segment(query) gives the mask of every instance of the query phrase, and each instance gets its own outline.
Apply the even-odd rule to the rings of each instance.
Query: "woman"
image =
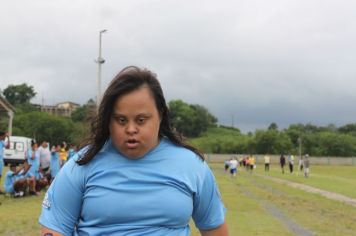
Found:
[[[106,91],[101,102],[96,120],[92,126],[91,136],[86,143],[85,147],[62,168],[49,189],[43,202],[42,212],[39,221],[42,226],[42,235],[183,235],[189,235],[189,219],[193,219],[203,235],[228,235],[225,221],[225,210],[213,176],[202,155],[194,148],[184,143],[173,132],[169,122],[168,110],[161,87],[155,75],[147,70],[134,67],[126,67],[113,80]]]
[[[55,177],[58,173],[60,169],[60,155],[59,153],[61,148],[60,145],[55,146],[54,144],[51,149],[51,153],[50,168],[51,181],[50,179],[51,183]]]
[[[28,180],[29,188],[29,194],[32,195],[39,195],[40,193],[36,191],[36,181],[40,176],[39,172],[40,164],[40,155],[38,151],[38,145],[35,141],[31,141],[31,148],[29,148],[26,154],[27,156],[27,160],[29,167],[27,173],[26,171],[26,176]]]

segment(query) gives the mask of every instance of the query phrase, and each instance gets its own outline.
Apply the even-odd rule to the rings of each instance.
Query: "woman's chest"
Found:
[[[88,179],[84,196],[81,217],[83,221],[96,224],[109,225],[115,224],[128,225],[133,224],[137,226],[152,225],[171,227],[173,228],[188,224],[193,210],[193,196],[195,192],[195,188],[192,181],[170,170],[156,171],[152,170],[146,171],[142,171],[134,169],[121,171],[117,170],[107,171],[100,172]]]

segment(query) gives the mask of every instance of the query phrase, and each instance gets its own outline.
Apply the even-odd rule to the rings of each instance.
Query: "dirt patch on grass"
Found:
[[[279,183],[285,184],[288,186],[303,190],[312,193],[320,194],[320,195],[329,199],[335,200],[350,205],[354,207],[356,207],[356,199],[345,196],[341,194],[336,193],[320,189],[303,184],[297,183],[288,180],[284,180],[274,177],[261,175],[257,175],[259,176],[273,181]]]
[[[251,199],[253,199],[261,204],[262,207],[272,216],[286,226],[287,229],[294,234],[300,236],[311,236],[315,235],[312,231],[300,225],[291,218],[281,210],[269,201],[265,199],[260,198],[254,194],[244,186],[239,186],[239,187],[242,191],[244,195]]]

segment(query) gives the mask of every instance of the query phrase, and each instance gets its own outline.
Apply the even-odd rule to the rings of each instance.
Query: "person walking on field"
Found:
[[[249,159],[249,163],[250,169],[249,170],[251,174],[253,171],[253,169],[257,168],[256,167],[255,157],[251,155]]]
[[[224,168],[225,172],[227,172],[230,166],[230,162],[232,159],[228,160],[225,160],[224,163]]]
[[[310,165],[309,156],[310,155],[306,154],[304,160],[304,175],[307,179],[309,177],[309,173],[310,169],[309,171]]]
[[[283,154],[281,154],[280,159],[280,164],[283,175],[284,173],[284,168],[286,161],[286,160]]]
[[[290,173],[293,173],[294,161],[294,156],[290,154],[289,153],[288,160],[288,161]]]
[[[299,173],[302,174],[303,174],[303,166],[304,160],[303,156],[300,156],[298,162],[298,170],[297,174],[299,177]]]
[[[238,162],[236,158],[232,158],[229,163],[230,173],[231,177],[235,177],[237,172],[237,170]]]
[[[265,172],[268,172],[269,171],[270,161],[270,156],[267,155],[267,153],[264,157]]]

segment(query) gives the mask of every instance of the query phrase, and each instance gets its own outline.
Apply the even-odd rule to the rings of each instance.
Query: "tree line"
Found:
[[[244,135],[238,128],[218,125],[218,119],[203,106],[195,104],[189,104],[181,100],[173,100],[168,103],[171,122],[176,132],[184,137],[203,152],[208,153],[230,153],[277,154],[286,153],[298,154],[301,146],[302,153],[317,156],[354,156],[356,152],[356,123],[348,124],[338,127],[334,125],[318,126],[311,124],[293,124],[285,129],[279,130],[277,123],[272,123],[265,129],[259,129]],[[83,105],[74,111],[71,117],[60,117],[41,112],[29,102],[36,94],[32,86],[22,85],[11,85],[2,91],[2,95],[16,108],[13,124],[13,135],[33,137],[37,140],[47,140],[54,144],[64,141],[80,144],[88,134],[93,111],[89,106]],[[0,125],[0,130],[7,130],[6,116],[1,116]]]
[[[318,126],[311,124],[292,124],[287,129],[270,128],[276,125],[273,122],[268,128],[256,130],[247,134],[242,134],[238,129],[234,129],[230,127],[216,126],[209,127],[208,131],[197,137],[190,139],[191,143],[196,146],[205,153],[225,153],[260,154],[291,154],[298,155],[300,150],[302,155],[307,154],[314,156],[325,156],[346,157],[355,156],[356,150],[356,124],[348,124],[337,128],[333,125],[325,126]]]

